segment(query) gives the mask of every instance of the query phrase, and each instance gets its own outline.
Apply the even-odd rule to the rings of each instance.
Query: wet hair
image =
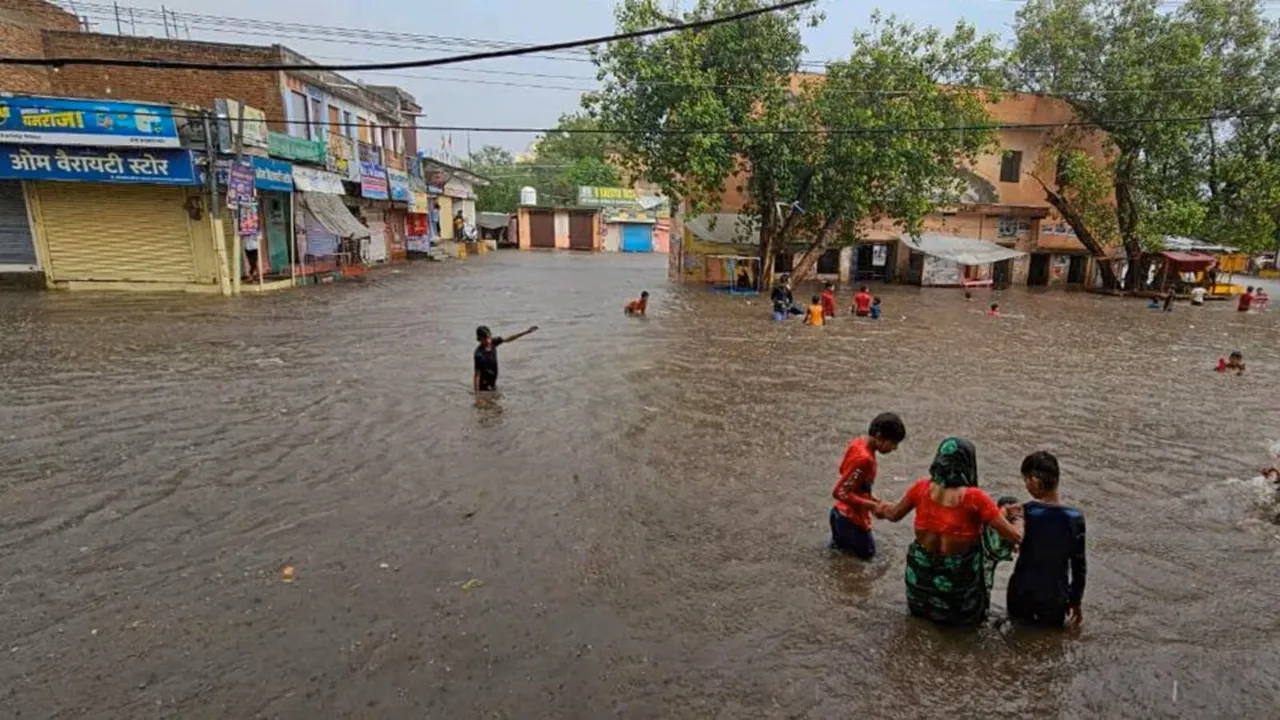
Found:
[[[1234,351],[1229,354],[1229,359],[1238,359],[1243,360],[1243,355],[1241,351]]]
[[[869,292],[869,287],[864,285],[864,286],[861,287],[861,292]]]
[[[824,283],[824,288],[830,290],[834,288],[834,287],[833,283],[828,281],[828,282]]]
[[[873,300],[873,304],[878,305],[881,301],[879,297],[874,297]]]
[[[877,439],[900,443],[905,440],[906,432],[904,423],[896,413],[887,412],[876,416],[872,421],[868,430],[868,435]]]
[[[647,290],[642,292],[640,295],[641,298],[645,298],[649,297],[649,293]]]
[[[481,325],[476,328],[476,335],[477,341],[482,342],[486,339],[492,336],[491,330],[486,326]]]
[[[992,310],[998,310],[999,308],[999,303],[995,302],[992,302],[990,306],[991,311]]]
[[[812,296],[812,303],[815,304],[819,304],[821,301],[820,297],[821,296],[816,295]]]
[[[964,293],[964,297],[967,299],[971,299],[972,295],[970,291],[966,290]]]
[[[1255,288],[1252,286],[1247,286],[1247,292],[1252,292]]]
[[[1031,477],[1039,481],[1041,489],[1045,492],[1055,491],[1058,487],[1060,475],[1058,460],[1053,454],[1046,451],[1037,451],[1025,457],[1021,465],[1021,472],[1024,477]]]

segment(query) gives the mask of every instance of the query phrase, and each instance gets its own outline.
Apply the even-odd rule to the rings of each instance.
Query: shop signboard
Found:
[[[200,184],[191,152],[187,150],[158,149],[154,150],[126,149],[112,149],[50,146],[34,147],[0,145],[0,179],[40,180],[173,185],[196,185]]]
[[[219,144],[223,152],[237,152],[236,142],[241,125],[243,125],[243,147],[269,150],[268,131],[265,112],[230,99],[215,99],[215,110],[219,119]],[[241,123],[241,114],[243,114],[243,123]]]
[[[639,221],[651,221],[670,217],[670,204],[667,198],[654,195],[642,195],[632,188],[622,188],[579,186],[578,191],[578,206],[603,209],[606,222],[612,222],[620,220]]]
[[[409,174],[395,169],[387,168],[387,174],[390,199],[394,201],[408,203],[412,201],[412,191],[410,187]]]
[[[259,157],[252,158],[255,181],[255,185],[258,190],[280,192],[292,192],[294,187],[293,172],[293,166],[286,162]]]
[[[51,145],[76,145],[110,147],[181,147],[172,107],[132,103],[38,97],[0,97],[0,142],[9,143]]]
[[[583,207],[635,207],[639,205],[638,194],[633,188],[596,187],[580,186],[578,190],[578,204]]]
[[[261,222],[257,204],[253,203],[249,203],[240,207],[238,215],[238,234],[242,236],[250,236],[257,235],[261,228]]]
[[[326,148],[325,143],[297,137],[273,131],[268,131],[268,151],[271,156],[319,165],[324,165],[326,161]]]
[[[371,162],[360,162],[361,194],[364,198],[389,200],[389,190],[386,172],[381,165]]]
[[[356,183],[361,181],[360,166],[354,139],[345,137],[331,136],[326,148],[326,167],[329,171],[337,174],[345,181]]]
[[[293,180],[297,189],[304,192],[313,192],[338,195],[344,195],[343,181],[337,174],[303,166],[293,166]]]
[[[428,194],[416,191],[411,193],[408,212],[413,213],[420,214],[424,216],[429,212],[430,208]]]
[[[256,174],[252,161],[247,157],[241,157],[232,161],[227,179],[227,187],[226,200],[228,207],[234,208],[251,202],[254,196],[254,189],[256,181]]]

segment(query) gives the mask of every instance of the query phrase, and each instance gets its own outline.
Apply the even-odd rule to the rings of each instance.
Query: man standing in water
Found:
[[[502,344],[516,340],[536,331],[539,327],[533,326],[525,331],[517,333],[507,338],[493,336],[488,326],[479,326],[476,331],[478,345],[474,353],[474,364],[473,389],[477,392],[491,392],[496,390],[496,382],[498,375],[497,347]]]
[[[871,560],[877,551],[872,533],[872,516],[883,503],[872,492],[877,470],[876,455],[892,453],[905,438],[905,427],[899,416],[893,413],[882,413],[873,419],[866,434],[854,438],[848,446],[840,465],[840,477],[833,490],[834,505],[829,516],[832,535],[831,547],[851,554],[863,560]]]

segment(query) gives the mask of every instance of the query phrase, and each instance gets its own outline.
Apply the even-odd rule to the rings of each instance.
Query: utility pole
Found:
[[[136,28],[136,21],[133,7],[129,7],[129,16],[131,27],[131,35],[135,36],[137,35]]]
[[[169,24],[168,19],[168,15],[166,10],[164,6],[162,5],[161,9],[165,35],[166,39],[170,38]]]
[[[118,3],[113,2],[113,6],[116,24],[117,31],[117,35],[122,35],[122,26],[121,22],[120,9]]]
[[[222,217],[222,208],[219,202],[216,162],[216,156],[213,124],[210,117],[210,111],[202,112],[207,160],[207,179],[209,195],[208,215],[212,242],[214,246],[217,269],[216,273],[222,296],[232,295]]]

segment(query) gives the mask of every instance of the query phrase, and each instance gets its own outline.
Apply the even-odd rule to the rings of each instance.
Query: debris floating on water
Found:
[[[285,583],[290,583],[294,582],[296,574],[295,568],[290,565],[286,565],[281,570],[281,581]]]
[[[482,586],[485,584],[483,580],[473,578],[462,583],[461,588],[464,590],[471,590]]]

